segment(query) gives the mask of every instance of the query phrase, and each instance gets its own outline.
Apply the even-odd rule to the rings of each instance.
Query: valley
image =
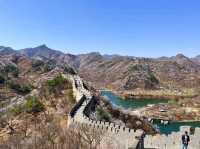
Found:
[[[2,147],[16,143],[17,137],[24,141],[20,144],[25,147],[33,146],[36,137],[37,144],[42,143],[41,137],[50,136],[54,141],[50,140],[45,144],[50,146],[61,143],[63,138],[70,141],[69,136],[76,128],[67,129],[69,120],[68,114],[75,104],[80,102],[78,97],[74,97],[73,81],[72,76],[77,76],[82,79],[84,88],[94,96],[95,106],[91,108],[87,116],[90,120],[100,122],[100,121],[129,129],[138,130],[142,130],[148,135],[170,134],[174,132],[178,132],[182,126],[190,126],[194,129],[200,126],[200,64],[199,57],[189,58],[181,54],[172,57],[150,58],[146,58],[126,56],[106,56],[95,52],[86,54],[75,55],[62,53],[58,50],[49,49],[45,44],[34,48],[27,48],[19,50],[15,50],[9,47],[0,46],[0,109],[1,115],[0,136],[3,142]],[[90,144],[83,142],[79,145],[83,148],[87,148]],[[50,134],[48,125],[54,129],[54,135]],[[159,120],[168,121],[167,125],[161,124]],[[81,133],[85,134],[87,131],[81,128]],[[79,132],[72,138],[77,140]],[[40,131],[43,126],[45,131]],[[64,141],[62,145],[68,145]],[[58,132],[63,132],[62,136]],[[74,147],[70,146],[70,149]]]

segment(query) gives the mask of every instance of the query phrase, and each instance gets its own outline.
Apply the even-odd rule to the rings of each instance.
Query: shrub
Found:
[[[101,119],[106,121],[110,121],[110,117],[109,113],[105,111],[101,108],[97,108],[97,110],[96,108],[97,114],[100,118]]]
[[[18,77],[19,73],[19,69],[14,65],[10,64],[8,66],[7,64],[4,68],[4,71],[6,74],[11,73],[14,77]]]
[[[44,63],[44,62],[40,60],[32,60],[32,67],[37,68],[35,67],[39,67],[45,64]]]
[[[4,84],[5,83],[5,79],[1,74],[0,76],[0,84]]]
[[[41,60],[32,60],[32,66],[35,70],[36,71],[43,71],[44,73],[50,71],[54,68],[55,68],[56,63],[53,61],[51,61],[45,62]]]
[[[22,93],[26,94],[30,92],[32,89],[33,88],[29,85],[23,85],[21,86],[19,91]]]
[[[169,100],[168,99],[168,104],[177,105],[178,103],[178,101],[176,100],[171,100],[173,99]]]
[[[138,71],[143,69],[143,66],[140,64],[131,64],[128,68],[129,71]]]
[[[19,69],[15,69],[12,73],[12,74],[14,77],[18,77],[19,75]]]
[[[76,73],[76,71],[71,67],[67,65],[64,66],[64,71],[71,74],[75,75]]]
[[[44,64],[43,68],[43,72],[47,72],[52,70],[54,67],[48,64]]]
[[[76,101],[73,95],[73,90],[71,88],[68,93],[68,95],[70,103],[74,104]]]
[[[159,82],[157,78],[152,74],[150,74],[148,78],[152,83],[158,84]]]
[[[198,95],[198,93],[195,89],[191,88],[185,88],[184,90],[183,88],[182,94],[187,97],[193,97]]]
[[[18,93],[22,94],[26,94],[31,93],[29,92],[33,89],[32,88],[30,85],[22,84],[21,85],[16,82],[15,82],[11,80],[7,82],[7,83],[9,87],[10,88],[14,90]]]
[[[56,93],[56,92],[61,90],[65,88],[71,89],[72,87],[71,83],[61,75],[59,75],[52,80],[47,81],[47,85],[50,93],[51,92]]]
[[[157,78],[152,74],[149,74],[149,76],[147,78],[144,83],[145,83],[145,87],[146,89],[150,89],[155,88],[156,85],[160,83],[159,82]]]
[[[56,64],[56,62],[52,60],[49,61],[42,66],[43,72],[48,72],[55,68]]]
[[[35,114],[39,112],[44,111],[44,107],[42,103],[34,96],[30,96],[26,98],[26,102],[25,104],[17,105],[10,109],[10,112],[15,116],[16,116],[22,113],[23,112],[25,112]]]
[[[27,101],[24,106],[26,112],[30,113],[34,113],[34,114],[39,112],[44,111],[44,105],[34,96],[29,96],[28,98],[27,96]]]
[[[19,84],[11,80],[8,80],[7,85],[8,83],[9,88],[16,90],[19,90],[20,86]]]
[[[16,116],[20,114],[24,111],[24,106],[22,105],[17,105],[13,107],[10,111],[14,116]]]
[[[42,67],[44,66],[44,62],[43,61],[34,59],[33,61],[32,59],[32,66],[34,71],[41,71],[44,69]]]

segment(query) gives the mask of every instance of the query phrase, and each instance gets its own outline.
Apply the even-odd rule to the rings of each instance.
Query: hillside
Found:
[[[71,149],[78,144],[83,148],[88,148],[87,143],[78,143],[80,132],[74,133],[75,130],[67,129],[67,115],[76,102],[73,96],[72,83],[68,75],[73,75],[77,73],[82,77],[87,88],[89,87],[93,92],[96,89],[110,89],[115,93],[125,97],[141,97],[178,98],[193,97],[199,95],[200,77],[200,71],[199,56],[193,58],[189,58],[181,54],[171,57],[149,58],[139,58],[130,56],[108,55],[102,55],[96,52],[77,55],[67,54],[48,48],[45,44],[34,48],[28,48],[21,50],[15,50],[9,47],[0,46],[0,135],[1,141],[0,148],[6,148],[17,145],[21,148],[39,148],[39,144],[44,144],[50,148],[54,148],[55,144],[62,144],[62,147]],[[155,130],[147,123],[145,118],[140,118],[136,115],[117,108],[113,108],[109,102],[102,97],[98,97],[100,100],[99,104],[90,116],[92,119],[112,122],[135,129],[140,128],[149,133],[155,133]],[[184,111],[185,105],[193,105],[193,107],[199,107],[199,97],[196,97],[191,100],[173,101],[172,104],[167,104],[167,106],[176,112],[181,110],[180,105]],[[146,116],[164,116],[159,112],[155,113],[155,107],[153,107],[140,113]],[[190,115],[182,114],[182,119],[191,119],[190,116],[195,114],[191,113]],[[81,135],[87,133],[86,129],[81,129]],[[169,114],[172,117],[177,118],[173,114]],[[67,146],[73,141],[72,146]],[[37,145],[33,144],[36,140]],[[65,79],[62,75],[67,76]]]
[[[49,59],[44,61],[36,59],[31,59],[14,51],[0,56],[0,148],[5,149],[12,147],[17,148],[34,148],[37,146],[33,142],[37,142],[38,147],[41,143],[42,145],[50,147],[54,142],[48,139],[61,139],[62,135],[61,134],[67,125],[67,114],[75,102],[73,95],[72,87],[71,83],[70,78],[63,78],[61,74],[70,74],[72,69],[73,68],[67,67],[60,67],[56,65],[53,61]],[[68,135],[63,133],[68,139]],[[51,136],[53,132],[55,136]],[[33,139],[37,138],[37,140]]]
[[[54,60],[43,56],[42,60],[39,56],[31,58],[26,55],[25,56],[15,51],[0,57],[0,126],[0,148],[4,149],[11,148],[18,148],[22,149],[33,148],[50,148],[54,149],[56,145],[58,148],[75,149],[79,146],[78,148],[87,149],[94,143],[94,149],[96,149],[99,142],[99,138],[103,137],[104,133],[100,131],[96,136],[97,131],[91,131],[88,136],[88,129],[83,127],[78,128],[74,127],[68,127],[68,115],[75,104],[77,100],[74,97],[74,92],[72,82],[72,77],[75,73],[73,68],[72,68],[66,63],[61,66]],[[151,133],[155,133],[155,129],[145,121],[145,120],[134,115],[129,115],[120,110],[112,109],[111,105],[107,108],[105,103],[101,103],[98,108],[103,114],[97,114],[100,116],[94,117],[95,111],[90,112],[92,119],[108,122],[118,123],[123,126],[127,126],[135,130],[139,128]],[[104,119],[104,115],[108,109],[113,110],[111,115],[116,115],[113,113],[120,113],[120,117],[109,117],[109,119]],[[130,118],[130,122],[124,121],[124,117],[128,117]],[[112,139],[108,144],[115,143]],[[90,88],[84,83],[84,87]],[[92,143],[90,142],[92,138]]]
[[[191,95],[195,95],[200,85],[200,69],[199,56],[192,58],[187,57],[182,54],[178,54],[172,57],[148,58],[140,58],[128,56],[110,55],[102,55],[96,52],[85,54],[76,55],[68,54],[63,53],[57,50],[50,49],[46,45],[42,45],[34,48],[28,48],[20,50],[15,51],[5,47],[3,51],[20,54],[24,55],[25,57],[38,59],[45,60],[45,59],[54,61],[58,65],[63,66],[64,63],[76,69],[79,73],[85,80],[89,82],[97,89],[110,89],[119,92],[134,92],[135,95],[140,94],[136,91],[138,90],[144,93],[149,90],[161,90],[161,94],[164,91],[178,92],[178,94],[184,95],[184,91],[188,89],[192,91]]]
[[[200,83],[200,76],[199,78],[200,70],[200,65],[188,58],[182,55],[178,55],[174,57],[163,59],[136,58],[126,57],[120,57],[120,56],[110,59],[106,59],[100,55],[89,54],[85,55],[79,56],[80,60],[83,61],[78,69],[80,74],[85,80],[89,81],[94,84],[96,88],[101,89],[111,89],[115,91],[134,91],[139,89],[143,91],[154,90],[170,90],[171,92],[176,91],[182,95],[183,90],[191,89],[198,90]],[[133,93],[137,95],[137,92]],[[146,92],[141,92],[144,94]]]

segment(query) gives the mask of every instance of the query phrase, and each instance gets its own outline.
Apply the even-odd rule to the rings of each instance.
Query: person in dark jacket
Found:
[[[190,138],[187,131],[186,130],[184,135],[182,135],[182,149],[188,149],[188,145],[190,141]]]

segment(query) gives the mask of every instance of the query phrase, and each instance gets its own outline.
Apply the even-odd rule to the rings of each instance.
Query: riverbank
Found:
[[[173,125],[176,126],[176,130],[180,129],[179,128],[179,126],[186,125],[192,126],[196,127],[196,126],[200,127],[200,97],[190,98],[179,100],[175,100],[151,99],[139,99],[133,98],[135,99],[129,99],[129,98],[125,100],[110,91],[103,91],[102,90],[101,95],[105,96],[110,103],[115,107],[120,107],[120,109],[126,113],[128,113],[132,115],[136,115],[139,117],[144,117],[154,119],[161,119],[170,121],[172,124],[168,125],[170,126],[159,125],[160,129],[163,129],[162,132],[167,132],[169,126],[169,133],[171,129],[171,131],[175,131],[175,129],[173,129]],[[156,101],[154,102],[151,101]]]
[[[101,90],[99,91],[110,91],[115,94],[115,95],[120,97],[125,100],[128,99],[132,98],[133,99],[163,99],[174,100],[178,100],[186,98],[193,98],[197,96],[198,96],[198,92],[194,89],[190,88],[190,89],[183,88],[185,89],[169,89],[159,88],[161,89],[150,90],[138,89],[132,90],[118,91],[109,89]]]
[[[178,132],[181,126],[189,126],[193,129],[197,128],[195,127],[200,127],[200,121],[194,121],[182,122],[176,121],[178,122],[170,122],[169,124],[165,125],[155,121],[153,124],[154,125],[158,128],[160,133],[163,134],[171,134],[173,132]]]
[[[128,110],[126,110],[122,108],[117,107],[112,105],[108,99],[101,96],[99,97],[100,101],[100,108],[105,112],[100,112],[103,113],[104,113],[104,116],[107,115],[109,120],[110,121],[116,124],[123,125],[129,128],[134,129],[141,129],[147,133],[145,134],[155,134],[157,133],[154,127],[149,123],[147,119],[139,116],[135,114]],[[108,114],[105,114],[106,112]]]
[[[124,100],[123,99],[112,92],[110,91],[101,91],[101,96],[106,96],[109,100],[109,102],[111,102],[113,106],[118,107],[120,107],[124,109],[134,110],[139,108],[143,108],[153,104],[166,103],[168,103],[168,100],[157,99],[155,98],[156,99],[150,98],[152,99],[144,99],[146,98],[140,99],[136,99],[135,97],[134,101],[132,98]]]

